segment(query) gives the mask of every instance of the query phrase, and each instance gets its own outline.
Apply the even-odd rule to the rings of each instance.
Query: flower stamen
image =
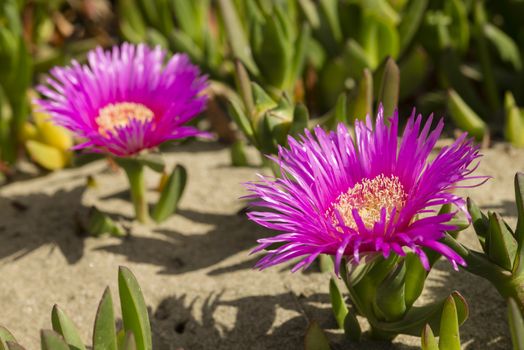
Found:
[[[154,112],[142,104],[131,102],[119,102],[121,103],[110,104],[99,110],[99,115],[94,119],[98,126],[98,130],[102,135],[107,136],[118,128],[124,127],[129,124],[131,120],[136,120],[144,122],[151,121],[154,117]]]
[[[387,176],[381,174],[371,179],[366,178],[357,183],[346,192],[339,195],[326,212],[326,216],[330,219],[335,226],[339,226],[339,221],[335,214],[335,210],[339,212],[344,221],[345,225],[350,228],[357,229],[357,225],[355,222],[352,211],[357,208],[360,217],[367,228],[372,229],[375,223],[380,220],[382,207],[386,209],[386,220],[390,219],[391,212],[395,208],[397,213],[403,208],[406,202],[407,196],[403,186],[398,177],[393,175]]]

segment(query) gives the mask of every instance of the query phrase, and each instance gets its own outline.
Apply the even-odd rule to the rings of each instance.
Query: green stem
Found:
[[[117,162],[124,170],[128,178],[130,187],[131,197],[134,206],[136,218],[140,223],[147,223],[149,220],[149,213],[148,204],[146,198],[146,191],[144,177],[144,165],[139,161],[132,159],[118,159]]]

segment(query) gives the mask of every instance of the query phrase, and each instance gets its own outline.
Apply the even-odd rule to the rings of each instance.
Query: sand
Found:
[[[345,343],[332,318],[328,298],[328,275],[313,270],[291,274],[288,264],[260,272],[252,269],[258,256],[248,256],[257,238],[271,233],[248,221],[242,211],[246,204],[238,198],[245,193],[240,183],[254,179],[259,169],[252,167],[230,168],[228,150],[215,143],[193,143],[178,148],[166,156],[167,164],[182,163],[189,171],[189,183],[177,214],[161,225],[128,224],[133,210],[126,197],[126,181],[123,173],[111,171],[107,162],[100,160],[80,167],[29,179],[23,179],[0,188],[0,273],[2,284],[0,291],[0,324],[7,326],[27,349],[39,348],[39,328],[51,328],[50,311],[55,303],[61,306],[80,328],[86,343],[90,343],[91,331],[98,302],[106,285],[110,286],[118,306],[117,269],[120,264],[129,267],[137,276],[150,309],[155,349],[301,349],[308,320],[317,320],[328,333],[335,349],[419,349],[419,338],[402,336],[396,338],[393,345],[364,341],[359,344]],[[451,290],[459,290],[467,299],[471,308],[470,318],[461,329],[465,349],[510,349],[510,342],[506,322],[505,302],[488,283],[465,272],[455,273],[447,262],[441,260],[432,271],[422,300],[432,300],[448,295]],[[467,192],[485,209],[498,210],[514,224],[513,177],[515,172],[524,170],[524,153],[502,144],[486,150],[478,173],[494,176],[487,184]],[[92,204],[111,214],[128,226],[131,236],[123,239],[111,237],[83,237],[78,224]],[[97,188],[85,189],[86,175],[93,175],[97,183]],[[471,245],[477,244],[473,233],[467,230],[461,239]],[[151,171],[147,178],[149,187],[154,189],[159,176]],[[152,201],[156,194],[151,190]]]

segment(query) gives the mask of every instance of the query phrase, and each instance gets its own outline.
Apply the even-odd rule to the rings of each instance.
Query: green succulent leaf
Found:
[[[477,140],[482,140],[488,129],[485,123],[464,101],[454,90],[448,90],[448,109],[451,117],[457,126],[466,131]]]
[[[112,299],[109,287],[108,286],[105,290],[101,300],[99,304],[95,320],[93,335],[93,350],[117,350],[117,338],[115,324],[115,319]]]
[[[219,3],[221,13],[231,48],[236,58],[242,61],[246,68],[255,75],[259,75],[259,71],[253,59],[251,51],[245,32],[238,14],[232,1],[230,0],[220,0]]]
[[[6,350],[8,349],[7,344],[8,341],[15,342],[16,342],[16,339],[8,329],[2,326],[0,326],[0,350]]]
[[[371,68],[372,63],[368,57],[366,52],[362,46],[358,42],[353,39],[349,39],[344,47],[343,54],[342,54],[344,63],[349,76],[355,79],[361,79],[362,73],[365,68]]]
[[[400,73],[400,88],[399,94],[401,100],[414,94],[425,80],[430,68],[430,62],[428,54],[421,46],[417,46],[402,60],[399,67]]]
[[[135,339],[133,332],[129,331],[127,331],[123,340],[122,347],[121,345],[120,350],[138,350]]]
[[[491,260],[506,270],[511,270],[513,266],[513,262],[517,251],[517,243],[513,235],[509,230],[506,224],[500,215],[496,213],[492,213],[489,217],[489,230],[486,242],[487,249],[487,253],[490,259]]]
[[[133,333],[135,337],[137,350],[152,350],[152,342],[151,331],[149,322],[148,311],[142,294],[140,286],[131,271],[127,268],[122,266],[119,268],[118,279],[119,291],[124,329]]]
[[[490,23],[486,23],[484,27],[484,34],[486,37],[495,48],[501,59],[506,62],[510,63],[515,70],[520,71],[522,68],[522,61],[519,50],[518,46],[513,39],[497,27]]]
[[[464,103],[471,107],[472,110],[477,113],[482,113],[481,117],[489,117],[485,112],[487,109],[483,101],[479,97],[476,92],[476,90],[472,83],[464,76],[461,70],[461,63],[459,58],[457,52],[451,49],[446,49],[440,56],[440,63],[439,61],[441,83],[446,88],[453,89]],[[465,130],[470,131],[464,128],[463,128]]]
[[[398,67],[395,62],[392,58],[388,58],[385,66],[381,82],[378,98],[378,105],[382,104],[384,111],[384,117],[388,118],[388,117],[392,116],[397,107],[398,103],[400,83],[400,72]]]
[[[381,313],[387,321],[395,321],[401,319],[404,315],[406,311],[405,293],[406,266],[402,260],[397,265],[380,284],[377,289],[375,302],[378,309],[380,309]]]
[[[69,346],[71,350],[86,350],[85,346],[76,327],[71,319],[56,305],[52,308],[52,324],[54,331],[62,335]]]
[[[444,7],[445,12],[450,18],[449,32],[451,41],[457,49],[461,52],[465,52],[469,45],[469,41],[470,37],[468,15],[466,4],[461,0],[449,0],[445,2]]]
[[[446,300],[443,307],[440,325],[439,338],[439,348],[449,350],[461,350],[460,342],[459,327],[459,321],[457,312],[457,308],[453,297],[449,296]]]
[[[350,102],[350,106],[349,119],[350,123],[354,123],[355,120],[365,120],[366,116],[373,116],[373,77],[369,69],[365,68],[363,71],[362,77],[359,83],[357,91],[356,96],[351,96],[353,97]]]
[[[488,236],[489,228],[489,218],[485,215],[471,198],[467,198],[467,205],[468,211],[471,217],[473,226],[480,243],[484,251],[486,251],[486,237]]]
[[[427,323],[423,329],[421,337],[421,349],[424,350],[439,350],[439,346],[436,337],[435,337],[431,328]]]
[[[243,64],[239,60],[235,60],[235,79],[236,85],[241,97],[245,107],[245,110],[249,117],[253,113],[255,109],[253,97],[253,93],[250,79],[248,74]],[[247,126],[241,125],[241,128],[244,130]],[[250,126],[249,122],[248,120],[249,128]],[[252,134],[252,132],[248,134]]]
[[[103,213],[94,206],[89,211],[87,226],[87,230],[89,234],[97,237],[105,234],[109,234],[115,236],[124,236],[126,233],[123,227],[119,224],[112,220],[107,214]]]
[[[253,82],[251,84],[253,93],[255,110],[254,113],[254,118],[253,124],[256,124],[257,119],[263,114],[272,109],[277,107],[278,103],[272,98],[269,95],[261,86]]]
[[[69,347],[62,337],[62,336],[55,332],[51,330],[41,330],[41,350],[70,350]]]
[[[518,305],[511,297],[508,301],[508,322],[509,326],[514,350],[524,350],[524,318],[520,309]]]
[[[374,321],[373,326],[377,329],[394,334],[406,334],[415,336],[419,336],[422,332],[424,326],[428,323],[437,335],[440,331],[440,321],[443,308],[447,299],[442,301],[420,307],[415,306],[410,309],[401,320],[390,322]],[[469,313],[467,303],[460,293],[455,291],[450,295],[453,297],[457,311],[458,324],[462,325],[468,317]]]
[[[188,34],[180,30],[176,29],[168,34],[168,38],[169,42],[176,51],[183,52],[187,53],[192,60],[198,63],[203,64],[205,55],[201,47],[198,46]],[[179,0],[174,2],[180,2]]]
[[[408,48],[412,41],[420,26],[422,22],[425,11],[428,4],[428,0],[411,0],[408,4],[401,21],[399,24],[398,29],[400,41],[400,51],[402,52]]]
[[[228,111],[230,116],[232,117],[236,124],[244,134],[249,140],[254,141],[254,133],[253,128],[250,121],[242,109],[236,101],[230,100],[228,106]]]
[[[331,348],[328,340],[325,334],[316,321],[312,321],[309,325],[305,337],[305,350],[330,350]]]
[[[290,136],[296,136],[304,132],[304,130],[308,127],[309,117],[309,113],[307,108],[304,104],[300,103],[295,106],[293,114],[293,120],[289,132]]]
[[[139,42],[144,41],[146,36],[146,25],[143,18],[140,10],[135,0],[118,0],[118,10],[120,22],[120,30],[126,39],[136,43]]]
[[[515,236],[517,243],[518,247],[518,251],[513,268],[515,275],[520,276],[524,271],[524,173],[517,172],[514,179],[515,196],[515,200],[517,208],[517,226],[515,232]]]
[[[174,169],[169,177],[157,203],[154,208],[151,217],[157,222],[161,222],[165,220],[175,213],[179,202],[183,194],[187,180],[187,170],[181,165],[176,165]]]
[[[339,289],[336,281],[331,277],[329,287],[331,303],[332,310],[335,318],[340,329],[344,329],[345,319],[348,313],[348,309],[346,305],[345,301]]]
[[[406,270],[405,285],[405,303],[407,308],[411,307],[421,294],[423,290],[425,281],[428,273],[424,268],[419,258],[416,254],[412,253],[407,253],[405,259]]]
[[[507,91],[505,95],[505,99],[504,106],[506,121],[505,122],[505,136],[507,140],[511,142],[515,146],[520,147],[524,147],[524,114],[519,109],[511,92]]]

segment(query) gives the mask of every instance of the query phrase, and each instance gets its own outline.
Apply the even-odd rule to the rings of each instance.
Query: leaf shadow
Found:
[[[50,245],[50,253],[58,248],[69,264],[76,264],[84,255],[84,235],[79,226],[79,217],[86,215],[88,209],[82,205],[82,196],[85,190],[85,186],[78,186],[68,190],[60,190],[51,195],[42,193],[4,197],[0,197],[0,210],[2,217],[0,225],[0,259],[17,260],[43,246]]]
[[[96,249],[126,256],[129,261],[151,264],[162,267],[161,274],[180,274],[215,266],[230,257],[240,252],[253,247],[257,237],[261,237],[263,232],[267,234],[264,229],[248,220],[244,215],[231,215],[201,212],[190,210],[180,210],[176,213],[196,223],[203,223],[211,226],[210,230],[201,234],[185,234],[175,230],[164,228],[155,229],[151,235],[146,236],[132,235],[121,240],[117,243],[103,246]],[[212,270],[209,274],[215,275],[252,267],[249,262],[245,262],[224,268],[218,267]]]

